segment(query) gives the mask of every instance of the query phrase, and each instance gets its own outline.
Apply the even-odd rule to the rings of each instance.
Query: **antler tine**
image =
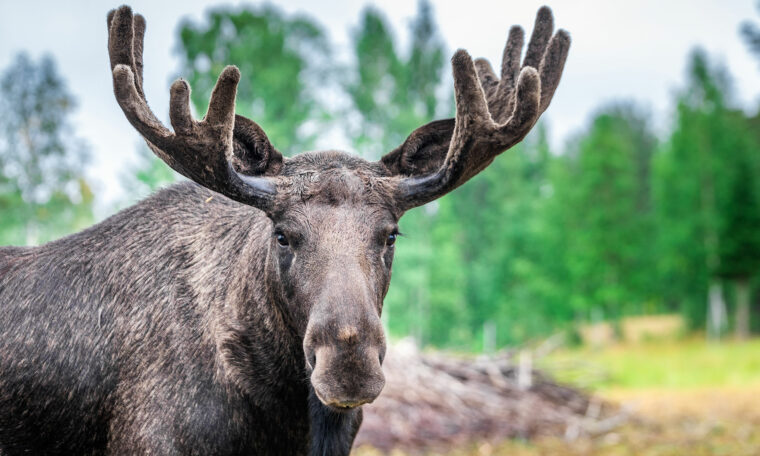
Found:
[[[526,54],[521,66],[520,58],[524,42],[524,30],[519,26],[512,26],[503,53],[500,80],[496,77],[487,60],[482,58],[475,61],[479,78],[486,94],[491,114],[496,122],[505,122],[512,112],[517,79],[521,69],[527,67],[532,67],[538,69],[541,80],[542,91],[541,114],[546,110],[558,85],[570,45],[569,33],[561,29],[552,36],[554,23],[551,10],[545,6],[538,11]]]
[[[520,70],[520,59],[524,38],[524,32],[522,27],[515,25],[510,28],[506,46],[503,51],[501,71],[501,78],[497,77],[487,59],[479,58],[475,60],[475,64],[479,79],[490,105],[492,100],[502,98],[505,91],[514,86],[514,81],[516,81]],[[504,113],[508,113],[512,110],[508,103],[497,104],[492,114],[495,120],[503,120]]]
[[[553,16],[551,10],[546,6],[542,6],[537,13],[533,31],[531,36],[523,63],[523,67],[530,66],[534,68],[538,68],[544,54],[544,52],[553,32]]]
[[[564,67],[568,54],[571,40],[567,31],[560,29],[551,39],[539,67],[539,71],[541,78],[541,107],[540,112],[543,113],[548,107],[559,84]]]
[[[398,189],[399,204],[405,209],[420,205],[439,197],[461,185],[489,165],[498,154],[513,146],[524,138],[547,107],[558,84],[570,45],[569,35],[563,29],[552,37],[553,21],[550,9],[543,6],[537,14],[536,23],[522,67],[520,67],[520,56],[525,34],[519,26],[512,27],[504,51],[500,80],[497,79],[489,63],[483,59],[473,62],[465,51],[459,50],[452,59],[456,101],[456,116],[454,129],[445,159],[438,171],[422,177],[415,176],[402,179]]]
[[[145,139],[157,147],[163,149],[171,146],[171,140],[172,134],[154,115],[138,92],[134,75],[130,67],[119,63],[113,70],[114,91],[118,102],[129,121]]]
[[[133,16],[130,7],[124,6],[108,14],[109,36],[109,54],[111,62],[116,99],[129,121],[144,138],[152,150],[172,168],[189,179],[238,201],[266,210],[271,206],[276,190],[275,185],[269,178],[239,175],[231,163],[234,145],[234,133],[237,129],[235,112],[235,95],[241,72],[235,67],[229,66],[222,71],[212,92],[207,115],[201,122],[193,120],[189,107],[190,88],[186,81],[179,79],[172,84],[170,92],[170,118],[174,133],[166,128],[155,116],[149,107],[142,90],[142,56],[145,22],[142,16]],[[261,130],[252,121],[240,117],[239,130],[242,136]],[[253,147],[260,145],[271,148],[262,131],[259,140]]]
[[[144,37],[146,25],[145,19],[142,15],[136,14],[133,19],[134,38],[133,45],[133,55],[135,67],[135,75],[138,92],[145,98],[143,87],[143,59]]]
[[[143,93],[138,75],[142,67],[142,44],[137,46],[140,50],[138,54],[140,62],[139,69],[135,58],[135,30],[132,9],[125,5],[113,11],[108,14],[109,37],[108,44],[110,61],[113,75],[114,91],[118,102],[130,122],[150,144],[162,149],[169,145],[167,141],[172,135],[154,115],[148,106]],[[137,41],[141,43],[145,28],[145,23],[143,19],[138,21],[137,34]]]
[[[236,91],[238,83],[240,79],[240,73],[237,67],[233,66],[227,66],[220,75],[211,95],[207,114],[204,120],[212,125],[224,125],[229,128],[230,140],[232,139],[232,133],[234,125],[235,113],[234,115]]]
[[[505,150],[523,139],[534,125],[540,115],[540,104],[542,87],[537,70],[532,67],[524,67],[520,73],[517,84],[514,109],[510,118],[501,130],[502,135],[507,135],[502,140],[500,144],[506,145]],[[508,138],[508,142],[503,140]]]
[[[494,94],[498,86],[499,81],[489,63],[486,59],[480,58],[473,61],[485,95],[486,99],[490,99]]]
[[[190,86],[185,80],[180,78],[173,83],[170,88],[170,121],[176,134],[186,135],[192,133],[193,121],[190,106]]]
[[[110,62],[112,72],[119,63],[130,68],[135,78],[135,86],[142,99],[146,98],[142,87],[143,71],[143,47],[145,28],[145,19],[139,14],[133,16],[131,8],[125,5],[108,13],[107,20],[109,35],[109,41],[108,45]],[[111,28],[116,18],[116,28]]]
[[[516,25],[511,27],[505,47],[503,52],[502,61],[501,79],[499,87],[502,95],[507,95],[506,92],[512,88],[519,77],[521,52],[524,44],[524,37],[525,33],[522,27]]]
[[[452,66],[455,90],[456,110],[456,118],[457,124],[454,128],[466,128],[474,124],[481,126],[490,124],[489,126],[493,125],[483,91],[479,81],[473,61],[467,51],[461,49],[456,52],[452,58]]]

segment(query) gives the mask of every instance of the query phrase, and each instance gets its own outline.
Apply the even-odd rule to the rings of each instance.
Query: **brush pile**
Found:
[[[508,438],[529,439],[538,436],[550,435],[574,439],[582,435],[600,435],[611,431],[625,421],[625,415],[610,405],[581,391],[555,383],[542,373],[531,368],[530,355],[507,353],[486,357],[466,358],[433,353],[421,353],[409,342],[389,347],[384,366],[386,385],[380,397],[372,404],[364,406],[364,420],[354,447],[367,445],[386,452],[396,448],[413,453],[449,448],[483,440],[499,441]]]

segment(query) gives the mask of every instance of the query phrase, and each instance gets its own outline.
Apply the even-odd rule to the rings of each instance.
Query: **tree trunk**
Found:
[[[718,342],[727,323],[726,308],[723,296],[722,285],[718,279],[713,279],[710,284],[708,298],[707,333],[708,340]]]
[[[496,330],[497,328],[495,323],[491,320],[488,320],[483,323],[483,352],[487,354],[493,354],[496,350],[496,340],[497,334]]]
[[[748,339],[750,334],[750,286],[748,278],[741,278],[736,280],[735,284],[736,288],[736,301],[735,324],[735,334],[737,339],[742,340]]]

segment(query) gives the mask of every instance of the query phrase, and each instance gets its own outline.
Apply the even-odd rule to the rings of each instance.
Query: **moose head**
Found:
[[[559,82],[570,44],[570,37],[563,29],[554,34],[551,11],[545,6],[539,10],[525,57],[521,60],[525,32],[517,25],[509,31],[499,79],[486,60],[473,61],[465,50],[456,51],[452,59],[456,106],[456,119],[434,121],[415,130],[404,143],[375,163],[339,151],[307,152],[286,159],[272,146],[263,130],[253,121],[235,114],[236,88],[241,75],[234,65],[224,68],[212,93],[206,116],[201,121],[192,118],[189,105],[190,86],[180,78],[170,88],[170,119],[173,131],[164,126],[149,109],[142,87],[144,19],[124,6],[108,15],[110,61],[116,98],[126,117],[158,157],[183,176],[230,199],[260,210],[270,219],[266,252],[267,266],[263,279],[275,284],[276,298],[273,303],[303,346],[304,364],[318,400],[336,410],[350,409],[375,399],[385,385],[381,366],[385,352],[385,339],[380,318],[383,301],[389,286],[399,218],[409,209],[428,203],[457,188],[488,166],[499,154],[521,141],[548,107]]]

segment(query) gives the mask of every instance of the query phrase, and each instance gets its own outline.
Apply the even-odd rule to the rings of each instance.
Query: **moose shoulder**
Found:
[[[255,122],[234,114],[238,69],[225,67],[212,94],[207,116],[199,121],[190,117],[188,84],[180,79],[171,86],[170,131],[149,110],[142,88],[144,19],[123,6],[108,15],[109,49],[116,98],[127,118],[161,159],[193,182],[175,185],[83,232],[34,248],[0,247],[0,309],[4,323],[0,329],[0,454],[276,454],[347,455],[361,422],[361,405],[373,401],[383,389],[384,334],[379,318],[389,285],[398,220],[406,210],[433,200],[463,184],[526,135],[548,105],[560,79],[570,40],[562,29],[554,35],[550,10],[542,7],[522,63],[523,30],[511,28],[499,79],[485,60],[472,61],[466,52],[458,50],[452,61],[457,105],[456,118],[433,122],[414,131],[404,144],[375,163],[336,151],[306,153],[283,159]]]

